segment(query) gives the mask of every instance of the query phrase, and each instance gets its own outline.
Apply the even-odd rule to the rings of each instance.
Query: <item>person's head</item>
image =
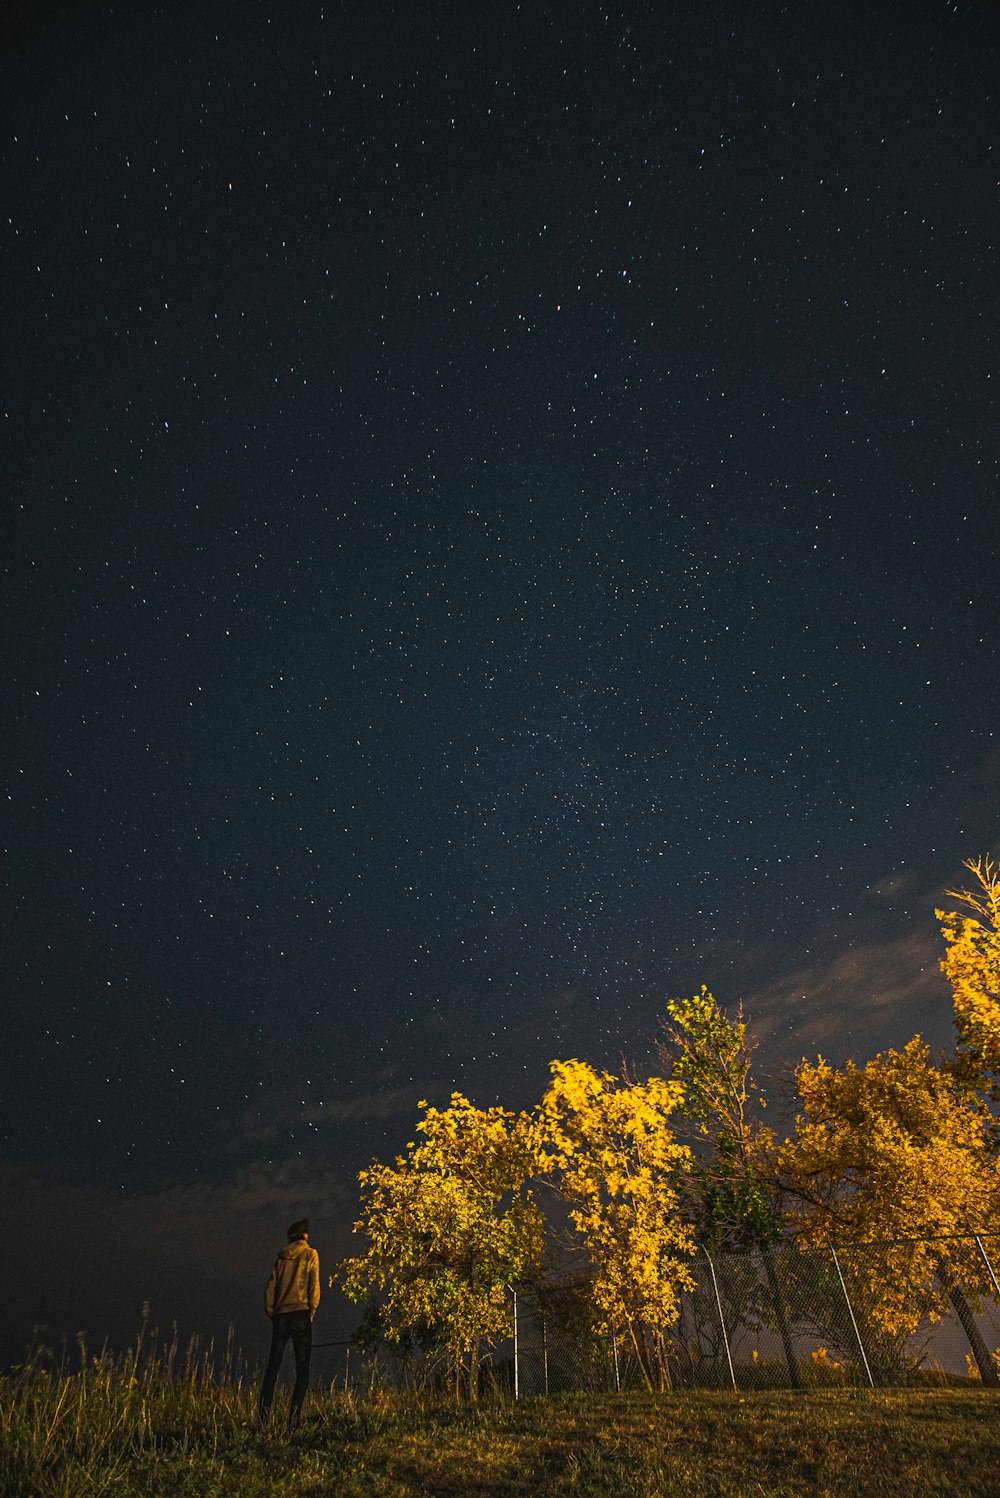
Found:
[[[299,1239],[307,1239],[310,1231],[310,1222],[308,1218],[304,1218],[291,1224],[288,1228],[287,1232],[288,1240],[293,1241]]]

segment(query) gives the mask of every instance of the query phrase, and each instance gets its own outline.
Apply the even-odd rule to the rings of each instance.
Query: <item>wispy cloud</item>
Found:
[[[839,912],[816,932],[808,950],[793,955],[787,966],[767,969],[763,953],[753,965],[753,980],[744,997],[758,1032],[769,1050],[806,1055],[823,1049],[832,1061],[852,1056],[863,1060],[887,1046],[900,1046],[918,1032],[935,1048],[951,1043],[950,993],[940,972],[941,942],[933,910],[947,901],[940,886],[929,887],[909,870],[893,870],[858,894],[849,913]]]
[[[368,1089],[354,1093],[348,1092],[330,1099],[305,1101],[283,1099],[273,1103],[265,1099],[258,1109],[245,1111],[218,1125],[219,1135],[228,1151],[249,1149],[276,1142],[304,1132],[324,1130],[339,1125],[362,1126],[414,1114],[417,1097],[417,1087],[399,1085]]]
[[[862,939],[840,954],[819,953],[814,960],[782,972],[746,995],[746,1005],[762,1038],[780,1039],[784,1050],[791,1038],[804,1049],[833,1046],[839,1055],[869,1053],[890,1043],[901,1044],[917,1031],[926,1031],[934,1044],[943,1044],[949,1016],[948,995],[938,972],[937,948],[924,932],[904,936]]]

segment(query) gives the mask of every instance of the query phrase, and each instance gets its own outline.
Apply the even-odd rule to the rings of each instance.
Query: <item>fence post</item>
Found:
[[[1000,1287],[992,1265],[978,1234],[973,1235],[977,1246],[987,1268],[994,1287],[995,1294],[998,1300],[1000,1300]]]
[[[874,1380],[868,1362],[863,1343],[854,1314],[835,1247],[831,1242],[830,1246],[831,1252],[855,1334],[870,1386],[874,1388]]]
[[[616,1393],[620,1393],[620,1376],[616,1333],[613,1329],[612,1336],[613,1355],[615,1379],[615,1387]]]
[[[719,1318],[729,1369],[732,1386],[735,1392],[737,1385],[731,1355],[729,1340],[727,1335],[719,1290],[713,1260],[704,1245],[699,1245],[705,1253],[709,1263]]]
[[[512,1296],[513,1316],[513,1335],[514,1353],[513,1357],[514,1369],[514,1397],[516,1403],[519,1398],[519,1353],[518,1330],[518,1303],[516,1291],[512,1285],[508,1285]]]

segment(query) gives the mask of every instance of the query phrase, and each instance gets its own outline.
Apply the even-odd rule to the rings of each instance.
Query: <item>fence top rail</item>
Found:
[[[1000,1231],[978,1231],[970,1229],[966,1232],[879,1240],[845,1240],[833,1238],[823,1244],[801,1245],[790,1239],[781,1239],[766,1248],[710,1250],[704,1243],[697,1242],[692,1246],[691,1263],[694,1268],[701,1253],[713,1261],[759,1261],[763,1256],[790,1257],[828,1256],[832,1248],[843,1255],[862,1250],[882,1250],[935,1243],[948,1244],[966,1243],[973,1246],[977,1241],[1000,1252]],[[570,1290],[583,1287],[594,1277],[594,1268],[571,1253],[569,1262],[563,1266],[552,1265],[537,1279],[511,1283],[508,1287],[514,1295],[530,1298],[533,1293],[540,1291]]]
[[[934,1235],[878,1240],[855,1240],[832,1238],[823,1244],[801,1245],[790,1239],[779,1240],[766,1249],[759,1248],[736,1250],[729,1249],[712,1251],[702,1244],[697,1245],[698,1249],[715,1258],[760,1258],[764,1253],[801,1255],[818,1254],[828,1254],[833,1247],[838,1252],[869,1248],[873,1249],[909,1246],[933,1243],[951,1243],[962,1242],[975,1243],[977,1239],[988,1243],[1000,1240],[1000,1232],[970,1230],[963,1233]]]

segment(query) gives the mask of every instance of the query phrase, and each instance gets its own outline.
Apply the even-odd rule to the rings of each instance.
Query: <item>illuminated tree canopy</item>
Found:
[[[593,1296],[603,1330],[627,1332],[649,1384],[666,1379],[663,1334],[679,1315],[679,1290],[693,1286],[689,1265],[695,1245],[693,1225],[681,1216],[679,1183],[692,1164],[690,1150],[677,1140],[671,1120],[683,1097],[682,1085],[657,1078],[629,1084],[576,1060],[552,1063],[550,1084],[539,1107],[536,1130],[538,1168],[553,1177],[571,1221],[595,1268]]]
[[[989,1089],[995,1101],[1000,1100],[1000,914],[1000,869],[988,856],[965,864],[976,879],[978,890],[949,891],[949,896],[965,905],[965,913],[937,911],[946,948],[941,967],[952,988],[957,1039],[956,1060],[959,1072],[978,1085]]]
[[[357,1302],[381,1296],[380,1326],[387,1342],[401,1344],[415,1336],[424,1347],[447,1351],[457,1378],[462,1361],[467,1359],[471,1394],[477,1389],[478,1346],[511,1335],[508,1283],[527,1275],[538,1263],[541,1251],[541,1214],[527,1185],[534,1165],[525,1118],[496,1107],[481,1111],[456,1092],[444,1111],[426,1105],[416,1130],[423,1137],[391,1166],[376,1163],[359,1174],[363,1209],[354,1231],[367,1238],[366,1250],[342,1264],[339,1276],[346,1294]]]
[[[649,1388],[669,1384],[669,1341],[684,1290],[693,1288],[692,1259],[699,1247],[757,1249],[764,1256],[769,1298],[763,1312],[781,1334],[793,1384],[796,1360],[771,1251],[782,1236],[803,1246],[880,1243],[889,1254],[871,1262],[865,1312],[881,1336],[899,1341],[952,1305],[963,1323],[984,1382],[997,1383],[997,1368],[977,1329],[973,1309],[991,1288],[976,1235],[993,1230],[1000,1212],[1000,1154],[994,1105],[1000,1096],[1000,873],[988,857],[969,863],[979,888],[954,894],[967,913],[938,913],[946,947],[941,966],[952,987],[957,1035],[956,1056],[936,1056],[918,1036],[861,1064],[802,1060],[794,1072],[797,1117],[783,1143],[753,1113],[760,1100],[750,1066],[753,1050],[741,1008],[730,1019],[708,989],[669,1004],[659,1051],[666,1077],[616,1077],[577,1059],[552,1061],[548,1086],[534,1111],[516,1115],[496,1106],[482,1111],[457,1092],[443,1111],[424,1103],[416,1141],[390,1166],[374,1163],[360,1174],[364,1250],[341,1265],[340,1282],[355,1301],[374,1300],[384,1340],[445,1353],[475,1393],[479,1347],[511,1335],[510,1288],[539,1282],[546,1235],[552,1231],[537,1198],[543,1184],[555,1195],[588,1266],[594,1331],[628,1338]]]

